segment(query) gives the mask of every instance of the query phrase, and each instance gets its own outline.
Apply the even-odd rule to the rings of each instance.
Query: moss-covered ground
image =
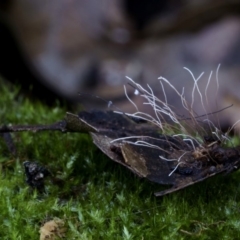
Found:
[[[25,133],[11,134],[17,149],[17,156],[12,156],[8,151],[6,145],[0,138],[0,239],[39,239],[39,231],[42,224],[50,219],[56,217],[65,221],[66,230],[66,239],[165,239],[240,239],[240,173],[236,172],[227,176],[218,176],[169,195],[159,198],[154,197],[153,192],[163,189],[163,187],[138,178],[127,170],[110,160],[93,145],[89,136],[82,134],[53,132]],[[32,102],[19,93],[15,88],[7,87],[1,82],[0,91],[0,114],[1,124],[31,124],[36,123],[47,124],[63,119],[67,109],[60,108],[56,102],[56,107],[47,107],[37,102]],[[31,190],[25,183],[23,164],[25,160],[36,161],[50,170],[55,179],[46,181],[46,192],[41,194]]]

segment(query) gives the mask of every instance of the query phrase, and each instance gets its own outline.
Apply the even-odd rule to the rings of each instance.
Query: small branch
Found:
[[[67,121],[63,120],[61,121],[60,121],[50,125],[19,125],[7,126],[5,125],[0,127],[0,133],[8,133],[13,132],[28,131],[34,132],[50,130],[56,131],[60,131],[64,132],[67,131],[66,126],[66,122]]]

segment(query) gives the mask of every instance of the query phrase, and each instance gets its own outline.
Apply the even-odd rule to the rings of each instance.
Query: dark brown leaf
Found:
[[[154,194],[158,197],[178,190],[204,180],[217,174],[225,172],[230,172],[238,169],[240,165],[239,156],[239,150],[236,148],[222,148],[221,143],[217,141],[211,136],[205,137],[206,141],[201,145],[192,139],[192,142],[184,141],[182,138],[162,135],[156,127],[144,122],[134,120],[123,114],[117,114],[113,112],[103,112],[98,111],[94,112],[81,112],[79,115],[80,122],[88,123],[92,128],[98,130],[91,134],[94,144],[105,153],[108,157],[126,167],[140,177],[146,178],[150,181],[165,185],[171,185],[172,187],[164,191]],[[121,140],[115,141],[119,138],[126,138]],[[142,147],[141,143],[146,143]],[[136,138],[127,138],[134,136]]]

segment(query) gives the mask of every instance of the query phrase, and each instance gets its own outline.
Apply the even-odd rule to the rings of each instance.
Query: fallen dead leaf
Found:
[[[62,220],[58,218],[54,218],[54,219],[47,222],[41,227],[39,233],[40,231],[40,240],[54,240],[58,238],[64,238],[65,236],[66,229],[65,226],[65,222]]]

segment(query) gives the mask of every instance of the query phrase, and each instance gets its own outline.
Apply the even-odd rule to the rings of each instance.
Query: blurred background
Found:
[[[165,99],[158,80],[159,76],[164,76],[181,92],[184,85],[186,97],[191,97],[194,83],[191,76],[183,67],[189,68],[197,78],[204,71],[204,75],[198,83],[204,93],[211,70],[213,70],[212,80],[207,91],[208,95],[207,111],[211,112],[235,104],[219,116],[222,126],[230,126],[240,118],[240,1],[232,0],[123,0],[0,0],[0,74],[5,80],[22,85],[22,89],[26,94],[34,99],[39,99],[49,105],[54,105],[57,99],[70,105],[82,104],[88,109],[107,109],[107,103],[87,94],[79,97],[78,93],[87,93],[98,96],[111,101],[124,111],[134,111],[133,107],[124,96],[123,85],[127,83],[126,75],[143,85],[149,84],[159,98]],[[177,108],[181,109],[181,100],[166,86],[165,90],[168,97],[168,102]],[[204,114],[201,104],[200,97],[196,91],[196,98],[194,104],[197,114]],[[219,73],[219,91],[216,82],[216,69],[221,62]],[[132,98],[138,100],[134,94],[128,93]]]

